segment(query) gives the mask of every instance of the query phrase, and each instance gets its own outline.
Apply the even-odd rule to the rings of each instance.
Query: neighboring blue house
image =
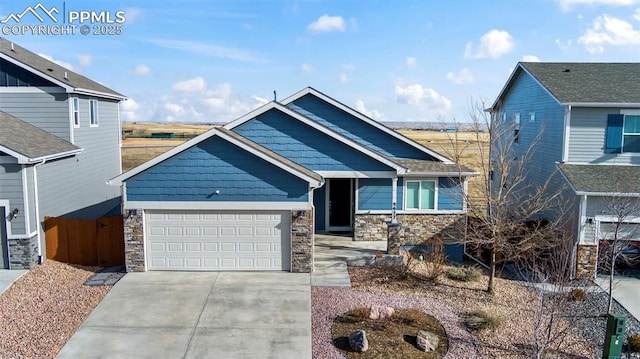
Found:
[[[612,224],[617,222],[614,207],[628,201],[626,219],[622,225],[629,238],[640,240],[640,143],[640,63],[519,63],[490,110],[495,120],[514,124],[514,133],[508,133],[506,140],[517,141],[516,151],[526,151],[537,137],[535,155],[528,165],[530,179],[541,184],[553,175],[557,178],[555,190],[564,190],[567,220],[573,223],[576,243],[575,263],[578,275],[596,273],[598,244],[603,240],[610,240]]]
[[[46,253],[43,222],[45,217],[98,218],[118,206],[120,193],[118,189],[106,184],[107,180],[121,172],[119,104],[124,96],[100,84],[62,67],[7,40],[0,38],[0,269],[30,268],[44,259]]]
[[[337,101],[311,88],[307,88],[280,102],[271,102],[220,128],[213,129],[158,157],[113,179],[111,184],[122,185],[124,194],[126,263],[129,271],[160,270],[284,270],[307,272],[313,269],[313,240],[315,232],[352,232],[355,240],[383,240],[387,238],[387,225],[394,213],[406,231],[405,244],[421,243],[461,222],[466,214],[465,198],[466,180],[472,171],[382,125]]]

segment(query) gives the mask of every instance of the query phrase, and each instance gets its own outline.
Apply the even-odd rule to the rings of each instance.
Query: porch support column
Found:
[[[399,178],[396,177],[392,178],[392,194],[391,215],[391,221],[392,225],[397,223],[397,218],[396,214],[397,210],[397,187],[398,179]]]

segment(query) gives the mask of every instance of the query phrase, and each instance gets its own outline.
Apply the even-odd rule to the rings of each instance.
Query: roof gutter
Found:
[[[565,106],[580,107],[617,107],[636,108],[640,108],[640,103],[630,103],[608,102],[567,102],[560,104]]]
[[[37,157],[35,158],[31,158],[23,157],[26,159],[21,160],[19,159],[18,163],[21,164],[37,164],[37,165],[41,164],[40,162],[48,161],[77,155],[83,151],[83,148],[79,148],[81,149],[71,151],[63,152],[51,155]]]
[[[117,94],[108,93],[81,88],[74,88],[69,91],[66,92],[69,92],[83,95],[94,96],[99,96],[97,97],[112,99],[122,101],[128,99],[125,96]]]
[[[640,198],[640,193],[632,192],[628,193],[618,192],[596,192],[580,191],[576,191],[576,195],[587,196],[609,197],[621,197]]]
[[[470,177],[479,175],[479,172],[407,172],[404,177],[410,177],[429,176],[433,176],[444,177],[442,176],[451,177]]]

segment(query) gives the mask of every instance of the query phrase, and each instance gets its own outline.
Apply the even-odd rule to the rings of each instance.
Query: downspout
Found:
[[[45,164],[47,160],[43,159],[41,162],[34,164],[33,168],[34,186],[34,192],[35,212],[37,233],[38,263],[42,264],[43,260],[42,256],[41,233],[41,225],[39,207],[38,185],[37,168],[39,166]]]

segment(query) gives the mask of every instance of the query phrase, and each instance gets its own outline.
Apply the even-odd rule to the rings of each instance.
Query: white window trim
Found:
[[[403,181],[403,202],[402,211],[406,213],[434,213],[438,212],[438,194],[439,182],[438,178],[415,178],[409,179],[405,178]],[[424,182],[422,181],[434,182],[434,209],[415,209],[407,208],[407,184],[410,182]],[[419,195],[419,202],[421,198]]]
[[[78,97],[71,97],[71,119],[73,126],[73,128],[80,128],[80,101]],[[77,123],[76,120],[76,113],[77,115]],[[76,106],[76,102],[77,104],[77,109]]]
[[[90,127],[99,127],[99,107],[98,100],[94,99],[91,99],[89,103],[89,115]],[[95,104],[95,117],[94,119],[94,115],[93,104]]]

